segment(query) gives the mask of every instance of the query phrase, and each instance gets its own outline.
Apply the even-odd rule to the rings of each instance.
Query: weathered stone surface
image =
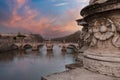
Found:
[[[114,76],[115,77],[119,77],[120,75],[120,55],[119,54],[117,55],[116,53],[112,53],[112,55],[109,54],[109,51],[103,53],[107,53],[105,54],[96,54],[101,52],[99,51],[100,52],[95,52],[91,51],[93,52],[89,51],[86,51],[84,55],[86,57],[83,59],[84,65],[84,67],[92,71],[107,75]]]
[[[86,34],[87,38],[85,36],[84,39],[90,42],[89,48],[88,49],[84,51],[83,56],[84,54],[83,63],[85,68],[92,71],[97,72],[101,74],[103,74],[116,77],[120,77],[120,0],[90,0],[90,4],[81,11],[81,15],[85,18],[82,19],[88,24],[88,28],[87,32],[89,35],[88,37]],[[83,25],[85,28],[87,27]]]
[[[87,49],[84,53],[84,57],[83,64],[84,62],[84,67],[88,69],[99,73],[108,75],[116,77],[120,77],[120,34],[118,30],[117,32],[117,28],[116,23],[120,23],[120,13],[119,15],[120,10],[115,10],[117,11],[110,11],[109,14],[104,13],[94,16],[90,17],[93,19],[89,20],[89,19],[87,20],[90,26],[92,26],[93,31],[92,34],[93,34],[92,37],[91,45],[90,45],[89,49]]]
[[[70,70],[83,67],[83,63],[81,62],[77,62],[75,63],[66,65],[65,67]]]
[[[118,34],[117,34],[113,37],[112,42],[115,47],[116,47],[120,48],[120,35]]]
[[[60,73],[55,74],[45,77],[42,78],[42,80],[120,80],[120,78],[114,78],[99,74],[95,73],[94,73],[83,68],[79,68],[72,70]]]
[[[91,16],[91,15],[95,15],[96,13],[106,12],[106,11],[117,10],[117,9],[120,9],[120,0],[108,0],[108,1],[98,4],[89,5],[88,6],[82,9],[81,14],[83,17]],[[97,1],[99,2],[99,1],[104,1],[104,0],[96,0]],[[94,0],[95,1],[95,0]],[[93,3],[94,3],[94,2]]]

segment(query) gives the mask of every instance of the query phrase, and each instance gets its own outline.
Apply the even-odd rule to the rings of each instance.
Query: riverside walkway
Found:
[[[41,77],[43,78],[40,80],[120,80],[120,78],[116,78],[107,76],[92,72],[83,68],[79,68],[71,70],[70,70],[59,73],[54,73],[56,74],[49,75],[45,77]]]

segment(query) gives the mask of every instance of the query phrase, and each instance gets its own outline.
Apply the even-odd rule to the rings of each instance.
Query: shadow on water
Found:
[[[63,71],[66,70],[65,67],[66,64],[70,64],[75,62],[74,54],[72,54],[72,52],[68,50],[67,52],[61,52],[61,50],[59,46],[58,45],[54,45],[53,50],[53,51],[46,52],[48,51],[46,51],[46,47],[44,46],[39,49],[39,51],[33,51],[30,49],[25,50],[27,51],[16,51],[8,52],[0,54],[0,80],[40,80],[41,78],[41,76],[49,75],[50,74]]]

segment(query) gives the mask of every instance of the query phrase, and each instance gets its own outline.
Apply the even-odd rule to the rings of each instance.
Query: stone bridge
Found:
[[[40,46],[46,45],[48,43],[46,42],[40,42],[42,43],[36,42],[26,42],[28,43],[24,42],[20,42],[16,43],[13,43],[14,46],[18,47],[18,49],[25,49],[26,47],[30,47],[34,50],[38,50]],[[53,41],[51,45],[55,46],[54,45],[54,44],[58,44],[59,46],[63,48],[63,46],[66,50],[67,48],[74,49],[75,50],[79,48],[79,45],[76,43],[59,43],[61,42],[57,43],[56,42],[54,43]]]
[[[76,53],[77,52],[79,48],[79,44],[77,43],[62,43],[60,44],[59,44],[62,48],[63,51],[66,51],[67,47],[69,49],[73,49]]]
[[[46,43],[42,43],[30,42],[26,43],[25,42],[21,43],[14,43],[13,45],[17,46],[19,49],[24,49],[28,46],[32,48],[33,49],[38,49],[39,47],[44,45]]]

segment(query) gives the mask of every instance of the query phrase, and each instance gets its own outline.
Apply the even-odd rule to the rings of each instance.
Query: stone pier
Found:
[[[87,47],[83,52],[83,67],[61,73],[51,75],[43,78],[43,80],[120,80],[120,0],[90,0],[90,1],[89,5],[82,9],[81,14],[83,17],[83,19],[81,19],[77,20],[78,24],[84,26],[83,30],[84,36],[84,46],[88,46]],[[85,45],[86,44],[88,45]]]

